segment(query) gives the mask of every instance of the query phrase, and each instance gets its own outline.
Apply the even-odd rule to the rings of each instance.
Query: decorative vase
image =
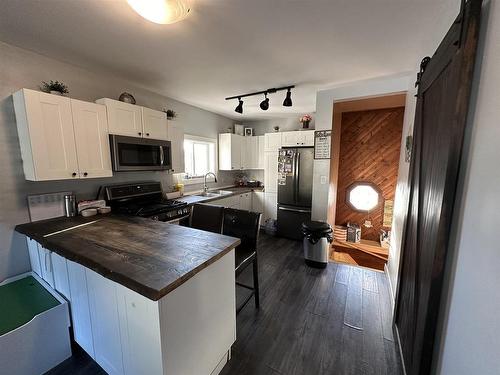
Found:
[[[308,129],[309,127],[310,121],[303,121],[302,124],[302,128],[304,129]]]
[[[51,90],[50,93],[51,94],[56,95],[63,96],[63,93],[60,92],[55,90]]]

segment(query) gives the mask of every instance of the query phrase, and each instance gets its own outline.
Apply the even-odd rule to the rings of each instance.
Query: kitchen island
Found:
[[[239,239],[141,218],[110,215],[88,218],[59,218],[18,225],[15,230],[27,236],[33,270],[70,301],[74,338],[109,374],[217,374],[229,358],[230,350],[236,336],[234,266],[234,248],[240,243]]]

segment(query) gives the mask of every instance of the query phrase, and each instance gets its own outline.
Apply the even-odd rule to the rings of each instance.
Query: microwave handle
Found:
[[[162,165],[163,167],[164,163],[164,153],[163,146],[160,146],[160,165]]]

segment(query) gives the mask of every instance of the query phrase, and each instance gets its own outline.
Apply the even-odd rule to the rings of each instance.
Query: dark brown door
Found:
[[[478,35],[482,0],[471,0],[462,6],[461,12],[430,61],[424,61],[419,79],[412,157],[410,168],[409,207],[404,230],[395,316],[395,322],[407,375],[424,375],[430,373],[437,321],[443,284],[443,274],[447,258],[450,226],[455,200],[457,180],[467,114]]]

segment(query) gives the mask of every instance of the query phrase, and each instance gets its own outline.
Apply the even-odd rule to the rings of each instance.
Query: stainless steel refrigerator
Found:
[[[314,152],[314,147],[305,147],[303,148],[284,148],[280,149],[278,159],[278,193],[277,232],[279,236],[299,240],[303,238],[301,227],[302,223],[311,219],[312,193]]]

